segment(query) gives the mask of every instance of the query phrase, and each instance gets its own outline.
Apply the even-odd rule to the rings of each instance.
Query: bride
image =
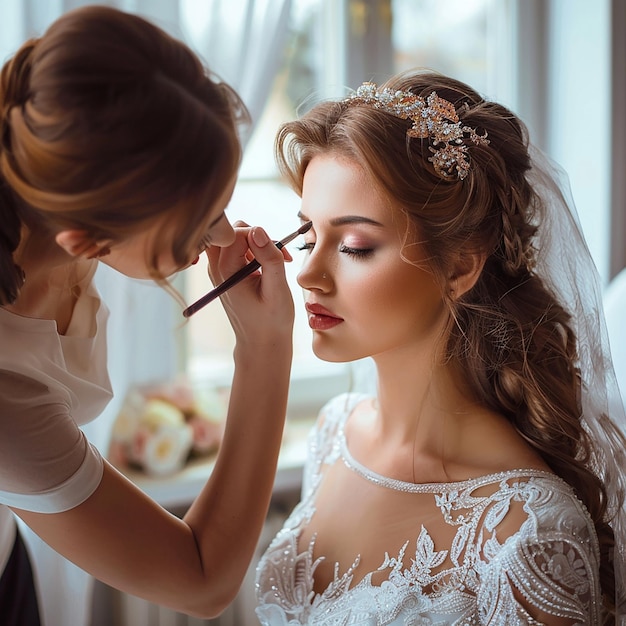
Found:
[[[623,614],[624,556],[624,414],[607,416],[611,360],[601,345],[602,314],[593,305],[595,273],[572,213],[546,161],[528,145],[526,128],[514,114],[496,103],[485,101],[467,85],[435,73],[400,74],[380,88],[368,82],[343,101],[321,103],[301,119],[282,126],[277,142],[280,166],[302,199],[300,218],[314,223],[304,242],[307,257],[297,280],[304,291],[315,354],[326,361],[346,362],[371,357],[377,372],[377,395],[348,393],[327,402],[311,435],[301,500],[262,558],[257,570],[258,617],[264,625],[604,624]]]

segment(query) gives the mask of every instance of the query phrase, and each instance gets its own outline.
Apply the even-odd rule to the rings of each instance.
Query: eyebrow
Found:
[[[381,223],[365,216],[353,215],[346,215],[329,220],[332,226],[338,226],[350,224],[366,224],[381,227],[385,226]],[[309,221],[309,218],[301,212],[298,212],[298,217],[305,222]]]

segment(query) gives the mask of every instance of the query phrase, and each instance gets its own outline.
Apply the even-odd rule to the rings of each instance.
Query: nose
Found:
[[[305,290],[318,290],[324,292],[329,292],[332,288],[332,284],[331,272],[323,263],[317,262],[312,253],[304,263],[302,268],[296,278],[298,285]]]
[[[210,232],[211,244],[220,247],[229,247],[235,240],[235,233],[233,228],[227,217],[224,215],[213,227]]]

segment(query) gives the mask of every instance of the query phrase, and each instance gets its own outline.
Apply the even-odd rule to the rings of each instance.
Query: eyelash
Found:
[[[375,250],[371,248],[353,248],[346,246],[342,244],[339,249],[340,253],[344,253],[357,258],[364,258],[371,255]],[[314,243],[305,243],[297,247],[298,250],[305,251],[311,250],[314,246]]]

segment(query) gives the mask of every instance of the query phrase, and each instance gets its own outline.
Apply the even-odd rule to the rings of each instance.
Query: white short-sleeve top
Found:
[[[78,427],[100,414],[113,395],[106,365],[106,321],[108,313],[91,281],[90,275],[88,285],[77,301],[66,334],[59,335],[55,321],[22,317],[0,307],[0,504],[37,512],[54,513],[71,509],[86,500],[100,483],[103,470],[102,458]],[[4,568],[11,549],[15,530],[12,515],[5,506],[0,506],[0,573]]]

